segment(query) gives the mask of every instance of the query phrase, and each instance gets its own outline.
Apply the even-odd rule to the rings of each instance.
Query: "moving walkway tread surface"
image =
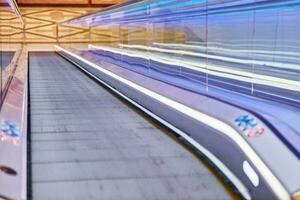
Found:
[[[29,55],[31,132],[32,195],[33,199],[140,199],[231,199],[232,197],[223,186],[203,164],[191,153],[166,134],[164,130],[147,120],[122,101],[103,88],[66,60],[54,53],[40,53],[36,52]]]

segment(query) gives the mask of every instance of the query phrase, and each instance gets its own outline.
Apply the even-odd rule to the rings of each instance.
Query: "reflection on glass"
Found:
[[[205,92],[218,89],[224,91],[244,94],[286,102],[296,105],[300,103],[299,61],[300,15],[300,1],[294,0],[280,0],[276,1],[258,0],[162,0],[146,0],[144,1],[134,1],[123,6],[119,6],[72,21],[65,24],[72,26],[86,26],[91,27],[93,37],[89,46],[89,51],[98,54],[111,62],[115,62],[119,65],[169,83],[198,92]],[[105,35],[107,41],[113,41],[109,43],[98,42],[108,30],[112,31]]]
[[[0,98],[1,103],[6,93],[7,86],[8,88],[8,83],[14,71],[15,67],[14,63],[16,62],[16,57],[17,53],[16,52],[20,50],[21,46],[20,44],[23,38],[16,38],[15,33],[20,32],[23,26],[22,21],[18,16],[19,11],[15,9],[14,5],[12,1],[3,1],[0,4],[0,61],[1,65],[0,82],[0,93],[1,91]],[[18,31],[14,28],[11,27],[18,27]],[[19,41],[20,43],[15,42]],[[10,41],[14,40],[14,42]]]

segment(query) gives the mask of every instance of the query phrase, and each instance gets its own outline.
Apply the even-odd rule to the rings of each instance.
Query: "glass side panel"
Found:
[[[145,0],[143,1],[134,1],[100,12],[67,22],[66,25],[87,27],[91,29],[90,44],[95,47],[88,49],[92,51],[99,50],[104,54],[121,60],[120,66],[124,65],[152,77],[198,92],[205,92],[216,89],[224,91],[284,102],[293,105],[300,105],[299,56],[299,24],[300,1],[294,0],[281,0],[275,1],[253,0]],[[140,71],[141,66],[148,70]],[[109,45],[109,49],[102,48]]]
[[[20,50],[23,37],[17,36],[16,37],[16,33],[19,33],[22,29],[23,25],[21,20],[11,1],[1,1],[0,6],[0,55],[1,71],[0,75],[1,82],[0,80],[1,103],[5,95],[5,92],[8,86],[9,81],[14,72],[17,53]],[[15,42],[10,42],[13,40]]]

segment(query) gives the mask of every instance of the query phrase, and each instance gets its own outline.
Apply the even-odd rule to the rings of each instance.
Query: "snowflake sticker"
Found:
[[[254,137],[259,136],[263,134],[265,130],[263,127],[259,126],[259,125],[255,120],[254,118],[249,115],[244,115],[237,117],[234,121],[235,123],[244,134],[248,137]]]
[[[14,144],[19,144],[20,142],[20,133],[19,129],[15,123],[8,121],[3,121],[0,135],[0,141],[3,142],[8,142]]]

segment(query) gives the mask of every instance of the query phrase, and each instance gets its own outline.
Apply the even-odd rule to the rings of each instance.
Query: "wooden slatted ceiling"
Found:
[[[18,3],[21,4],[73,4],[71,5],[76,4],[88,4],[89,2],[89,0],[18,0]]]
[[[124,0],[17,0],[17,2],[21,5],[86,5],[90,6],[95,5],[105,5],[105,4],[109,5],[119,3],[123,1]]]
[[[65,8],[57,7],[20,7],[20,10],[23,17],[24,24],[23,25],[14,14],[8,9],[4,7],[0,8],[0,43],[17,43],[21,42],[30,43],[99,43],[117,45],[122,41],[123,43],[144,44],[146,40],[150,36],[147,28],[138,26],[136,27],[127,27],[119,28],[119,26],[113,27],[95,27],[91,28],[83,27],[71,27],[63,26],[61,23],[81,16],[99,10],[99,8],[88,7],[84,8],[76,7]],[[151,33],[151,37],[153,41],[164,43],[184,43],[185,39],[185,34],[172,28],[162,28],[160,29],[155,29],[155,32]]]

